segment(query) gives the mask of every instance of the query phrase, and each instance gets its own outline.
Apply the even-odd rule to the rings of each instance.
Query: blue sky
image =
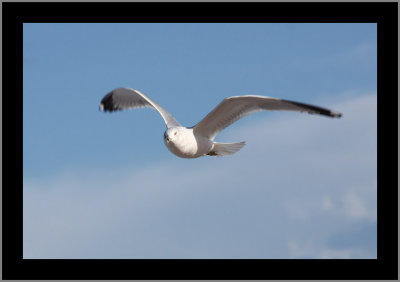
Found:
[[[376,24],[24,24],[23,164],[24,198],[24,258],[376,258],[376,162],[377,112],[376,106],[377,36]],[[129,87],[140,90],[169,110],[182,125],[193,126],[226,97],[249,94],[271,96],[323,106],[344,113],[341,119],[287,112],[260,112],[238,121],[219,134],[215,141],[226,142],[246,141],[246,146],[233,156],[180,159],[169,152],[162,141],[165,125],[156,111],[144,109],[107,114],[98,111],[98,105],[103,96],[116,87]]]

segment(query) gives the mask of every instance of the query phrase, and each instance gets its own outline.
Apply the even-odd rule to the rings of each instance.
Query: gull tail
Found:
[[[234,143],[222,143],[214,142],[211,151],[206,155],[215,156],[225,156],[233,154],[240,150],[245,144],[245,143],[243,140],[242,142]]]

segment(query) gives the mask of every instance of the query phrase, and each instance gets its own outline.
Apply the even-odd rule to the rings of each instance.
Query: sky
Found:
[[[107,258],[111,259],[162,258],[205,258],[332,259],[377,258],[377,31],[376,24],[171,24],[53,24],[23,23],[23,258]],[[111,113],[100,112],[98,106],[104,95],[116,87],[128,87],[140,90],[165,108],[184,126],[192,127],[226,97],[249,94],[269,96],[322,106],[343,113],[341,119],[291,112],[260,112],[241,119],[216,136],[218,142],[246,142],[246,146],[232,156],[182,159],[170,153],[163,143],[164,123],[160,115],[150,108]]]

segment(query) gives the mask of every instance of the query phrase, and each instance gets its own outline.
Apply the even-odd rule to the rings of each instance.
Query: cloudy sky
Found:
[[[376,87],[377,63],[376,51],[377,37],[376,24],[24,24],[24,38],[23,162],[24,201],[23,258],[376,258],[377,116]],[[181,159],[170,153],[163,143],[164,122],[155,111],[144,109],[107,114],[98,111],[99,102],[106,93],[117,87],[130,87],[142,91],[170,111],[182,125],[194,126],[225,97],[248,94],[271,96],[323,106],[344,113],[341,119],[287,112],[262,112],[246,117],[226,129],[216,137],[216,141],[227,142],[246,141],[246,146],[233,156]]]

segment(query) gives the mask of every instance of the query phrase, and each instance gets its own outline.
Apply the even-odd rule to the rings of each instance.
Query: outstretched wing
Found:
[[[167,128],[180,125],[171,114],[157,103],[142,93],[140,91],[128,88],[116,88],[106,95],[104,97],[101,101],[99,108],[101,110],[107,112],[107,111],[111,112],[119,110],[123,110],[137,108],[141,108],[145,107],[154,109],[158,111],[164,120]]]
[[[202,120],[197,125],[193,127],[195,134],[203,136],[213,140],[218,133],[219,132],[239,119],[244,117],[252,113],[264,110],[280,110],[304,112],[311,114],[318,114],[333,117],[341,117],[341,113],[334,112],[327,109],[315,106],[301,103],[264,96],[247,95],[245,96],[235,96],[226,98]]]

